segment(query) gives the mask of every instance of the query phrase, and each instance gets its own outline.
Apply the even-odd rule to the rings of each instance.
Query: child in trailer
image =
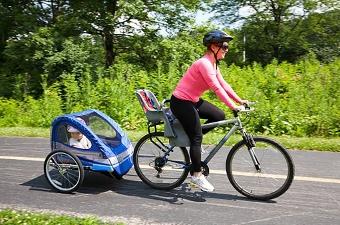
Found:
[[[78,130],[73,127],[69,125],[68,127],[67,125],[67,130],[70,134],[69,145],[73,147],[84,149],[90,149],[91,147],[91,142],[87,139],[85,135],[84,135]],[[76,118],[76,119],[83,124],[86,125],[85,121],[79,117]]]

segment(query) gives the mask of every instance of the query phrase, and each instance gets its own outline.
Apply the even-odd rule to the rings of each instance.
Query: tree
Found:
[[[0,79],[1,81],[0,96],[10,96],[14,90],[13,84],[16,77],[10,75],[7,70],[7,69],[13,65],[8,65],[8,63],[5,55],[5,51],[9,44],[9,43],[17,41],[23,38],[29,34],[29,33],[34,32],[36,28],[42,24],[42,21],[38,19],[40,13],[33,2],[29,0],[1,0],[0,3]],[[21,53],[26,50],[23,45],[20,51]],[[25,62],[21,62],[23,65]],[[16,62],[19,64],[20,62]]]
[[[130,40],[129,45],[135,50],[121,54],[124,60],[132,64],[138,65],[149,71],[153,70],[161,63],[166,70],[168,66],[175,66],[179,70],[186,70],[189,65],[203,54],[205,50],[202,41],[204,34],[208,32],[208,27],[194,27],[189,30],[178,31],[175,35],[164,37],[136,36]]]
[[[302,21],[298,29],[298,35],[306,41],[308,46],[308,49],[315,54],[320,61],[325,62],[333,61],[335,58],[340,56],[340,42],[339,44],[340,36],[340,27],[339,23],[340,19],[340,9],[329,11],[322,13],[315,13],[311,14],[308,18]]]
[[[42,76],[46,77],[49,84],[59,79],[61,73],[73,73],[76,58],[72,55],[67,55],[69,46],[80,46],[80,53],[87,52],[92,56],[77,61],[77,63],[85,63],[91,67],[111,66],[119,53],[132,53],[132,55],[142,56],[147,42],[152,46],[152,41],[157,40],[161,41],[161,32],[168,32],[169,36],[173,31],[184,30],[191,21],[191,13],[200,7],[201,2],[206,0],[181,0],[177,1],[155,0],[129,0],[125,1],[113,0],[94,1],[88,0],[76,0],[72,1],[64,0],[0,0],[0,76],[1,84],[0,96],[13,97],[17,91],[17,96],[28,94],[38,97],[42,92]],[[97,48],[102,47],[103,51]]]
[[[299,24],[312,13],[318,10],[329,10],[338,7],[339,3],[334,0],[326,0],[322,1],[312,0],[263,0],[233,0],[229,1],[217,0],[212,6],[212,11],[215,12],[219,21],[228,21],[231,23],[243,20],[247,28],[243,30],[249,39],[257,40],[257,44],[259,51],[253,53],[259,55],[260,58],[277,58],[279,61],[286,60],[285,56],[290,54],[292,55],[305,53],[301,48],[298,52],[292,53],[287,53],[287,47],[295,43],[301,43],[301,39],[297,36],[295,31]],[[239,13],[241,8],[245,8],[245,6],[252,14],[245,16]]]
[[[86,0],[78,0],[76,1],[70,1],[70,7],[68,11],[64,16],[64,21],[68,21],[68,19],[77,20],[77,26],[85,32],[91,35],[99,35],[103,41],[105,52],[105,64],[107,68],[112,65],[117,55],[123,51],[129,51],[129,46],[124,44],[127,37],[132,37],[136,35],[155,35],[156,32],[172,29],[182,29],[190,20],[190,13],[199,8],[202,1],[198,0],[170,0],[129,0],[125,1],[113,0],[98,1]]]
[[[35,31],[38,27],[45,26],[51,26],[55,22],[58,15],[62,14],[62,10],[66,5],[67,0],[51,0],[47,1],[37,0],[1,0],[0,3],[0,58],[2,53],[6,45],[6,41],[10,39],[18,39],[30,33]]]
[[[3,58],[2,54],[6,46],[6,42],[10,39],[17,39],[22,35],[32,31],[38,26],[39,22],[37,19],[37,11],[32,1],[26,0],[27,1],[11,0],[1,0],[0,3],[0,63]]]

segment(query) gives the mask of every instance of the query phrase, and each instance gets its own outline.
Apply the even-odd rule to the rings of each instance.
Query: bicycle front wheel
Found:
[[[276,142],[267,138],[253,137],[256,147],[249,149],[248,148],[245,141],[241,141],[234,146],[233,147],[228,155],[226,162],[226,169],[228,178],[232,185],[238,192],[247,197],[252,199],[265,200],[276,198],[286,192],[292,183],[294,176],[294,165],[291,157],[285,148]],[[257,168],[251,157],[251,150],[254,155],[255,161],[257,161],[259,165]]]
[[[187,176],[190,169],[190,160],[186,148],[175,147],[170,151],[169,139],[165,137],[163,132],[156,132],[148,134],[141,138],[139,142],[135,146],[133,159],[136,172],[142,181],[151,187],[156,189],[169,190],[177,187],[183,183]],[[168,155],[165,153],[169,151]]]

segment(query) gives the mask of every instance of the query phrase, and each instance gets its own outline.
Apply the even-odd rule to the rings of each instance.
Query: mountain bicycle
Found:
[[[271,139],[263,137],[254,137],[250,134],[246,132],[239,115],[243,113],[249,114],[253,109],[246,107],[244,111],[233,112],[234,118],[202,125],[202,129],[217,127],[231,126],[231,128],[211,151],[201,163],[202,168],[202,172],[205,176],[209,176],[209,169],[208,164],[211,160],[231,136],[238,131],[241,133],[243,139],[234,145],[231,149],[226,159],[226,173],[229,180],[233,187],[241,194],[251,199],[264,200],[269,200],[280,196],[288,190],[294,178],[294,163],[289,153],[282,145]],[[170,190],[179,186],[184,182],[191,170],[191,163],[187,148],[190,146],[190,142],[183,128],[179,122],[171,113],[170,109],[164,106],[168,100],[165,100],[160,104],[154,94],[148,90],[137,90],[136,94],[143,108],[148,120],[148,133],[139,140],[134,149],[133,162],[137,174],[144,183],[155,189]],[[158,127],[163,124],[165,131],[158,131]]]

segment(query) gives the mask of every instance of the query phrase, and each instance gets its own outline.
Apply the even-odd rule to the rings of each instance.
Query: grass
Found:
[[[10,136],[29,137],[44,137],[49,138],[50,134],[50,130],[49,128],[23,127],[0,127],[0,136],[5,136],[12,137]]]
[[[17,224],[36,225],[56,225],[60,224],[75,225],[124,225],[124,223],[107,223],[100,220],[94,217],[89,217],[83,218],[68,216],[60,216],[44,213],[36,213],[24,211],[18,211],[9,209],[5,209],[0,211],[0,225],[13,225]]]
[[[280,136],[265,136],[276,140],[284,146],[289,149],[311,150],[326,151],[340,152],[340,137],[325,138],[323,137],[302,137]],[[33,137],[42,137],[49,138],[50,134],[50,128],[42,128],[20,127],[0,127],[0,136],[10,136]],[[203,144],[207,145],[216,144],[224,135],[220,133],[212,133],[212,132],[203,137]],[[148,132],[146,131],[127,131],[129,137],[131,141],[136,142],[144,135]],[[230,139],[225,145],[230,146],[234,144],[238,141],[242,139],[240,135],[233,135]]]
[[[257,135],[262,136],[275,140],[284,146],[289,149],[300,150],[312,150],[325,151],[340,152],[340,138],[338,137],[327,138],[323,137],[299,137],[283,136],[279,136]],[[217,143],[225,135],[221,134],[216,134],[210,133],[205,136],[203,140],[204,144],[208,144]],[[243,138],[239,135],[234,135],[227,141],[226,145],[231,146]]]

